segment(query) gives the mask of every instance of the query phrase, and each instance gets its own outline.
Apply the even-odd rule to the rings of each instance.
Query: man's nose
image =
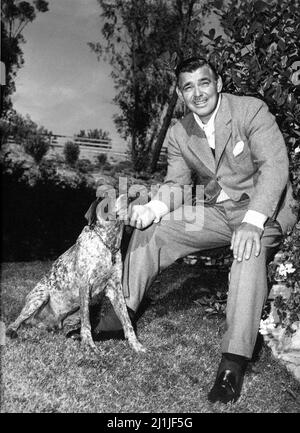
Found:
[[[200,86],[195,86],[195,88],[194,95],[197,96],[198,96],[202,95],[202,90]]]

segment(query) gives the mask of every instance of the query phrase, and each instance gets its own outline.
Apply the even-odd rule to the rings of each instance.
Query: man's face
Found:
[[[205,65],[205,66],[199,68],[193,72],[184,72],[180,73],[177,91],[179,96],[183,99],[186,105],[193,113],[197,114],[204,123],[208,121],[217,105],[218,100],[218,96],[222,89],[222,81],[220,77],[216,80],[213,73],[209,67]]]

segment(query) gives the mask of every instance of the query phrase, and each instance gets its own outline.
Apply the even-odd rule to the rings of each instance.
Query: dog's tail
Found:
[[[10,325],[8,327],[5,334],[11,338],[17,338],[17,331],[21,324],[29,319],[37,313],[49,302],[50,296],[48,292],[45,288],[46,280],[45,282],[44,277],[26,297],[25,301],[25,305],[17,319]]]

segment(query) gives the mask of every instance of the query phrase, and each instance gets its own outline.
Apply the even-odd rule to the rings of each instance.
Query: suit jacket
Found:
[[[171,211],[182,205],[184,198],[182,185],[192,185],[193,179],[199,185],[204,185],[205,204],[213,204],[222,188],[231,199],[236,202],[248,196],[250,200],[248,209],[260,212],[269,218],[278,220],[284,233],[296,223],[296,216],[292,209],[295,203],[292,194],[292,190],[289,180],[289,164],[285,143],[274,117],[269,111],[267,105],[262,101],[253,97],[239,96],[223,93],[219,109],[215,119],[215,158],[209,147],[205,134],[196,122],[191,112],[170,128],[167,138],[168,142],[168,169],[164,183],[154,198],[163,201]],[[173,193],[173,199],[170,203],[168,191],[171,185]]]

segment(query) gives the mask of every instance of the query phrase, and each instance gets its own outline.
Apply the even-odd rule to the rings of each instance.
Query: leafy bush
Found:
[[[298,42],[300,27],[300,4],[299,0],[292,3],[288,0],[272,0],[267,3],[261,0],[242,2],[232,0],[217,12],[220,16],[222,26],[227,38],[221,36],[215,37],[214,31],[207,35],[211,39],[206,48],[210,53],[210,59],[216,66],[223,78],[225,90],[235,94],[242,94],[253,95],[264,100],[274,115],[286,141],[291,163],[291,173],[295,194],[299,199],[299,163],[300,123],[299,83],[295,80],[295,70],[300,68],[300,55]]]
[[[79,159],[77,162],[76,166],[80,173],[86,173],[84,174],[91,172],[93,169],[93,165],[90,160],[86,159]]]
[[[79,144],[71,141],[69,141],[65,143],[63,151],[65,157],[66,163],[73,167],[78,160],[80,152]]]
[[[275,298],[274,304],[279,320],[279,324],[286,329],[288,334],[292,333],[294,330],[293,324],[296,322],[300,322],[300,224],[299,221],[294,230],[285,237],[280,254],[278,255],[276,260],[270,265],[269,272],[269,276],[273,282],[284,284],[290,289],[290,296],[286,298],[280,295]]]
[[[288,0],[250,0],[246,2],[216,0],[215,5],[226,37],[216,36],[213,28],[206,36],[209,40],[206,46],[210,59],[216,66],[224,81],[224,90],[236,94],[244,94],[256,96],[264,100],[276,118],[278,124],[284,136],[290,160],[290,175],[296,200],[300,202],[300,104],[299,100],[300,88],[300,60],[299,43],[300,21],[300,4],[299,0],[292,2]],[[277,281],[280,273],[285,274],[284,281],[291,289],[291,295],[288,300],[276,299],[275,303],[281,324],[291,330],[292,323],[300,319],[299,257],[300,235],[300,227],[299,222],[290,234],[283,241],[281,259],[270,266],[270,276],[273,281]]]
[[[99,153],[96,158],[97,158],[98,166],[100,167],[104,166],[107,162],[107,154],[103,153]]]
[[[0,163],[2,174],[2,200],[1,205],[4,210],[2,217],[3,236],[2,241],[2,259],[8,261],[43,259],[56,257],[70,247],[74,242],[85,224],[84,214],[95,197],[95,182],[91,177],[73,170],[60,170],[53,161],[43,160],[38,166],[33,158],[25,153],[22,145],[4,145],[1,150]]]
[[[31,135],[24,143],[24,148],[26,152],[32,156],[37,163],[41,162],[41,161],[48,151],[50,147],[49,141],[45,139],[46,138],[40,135],[36,134],[35,135]]]

